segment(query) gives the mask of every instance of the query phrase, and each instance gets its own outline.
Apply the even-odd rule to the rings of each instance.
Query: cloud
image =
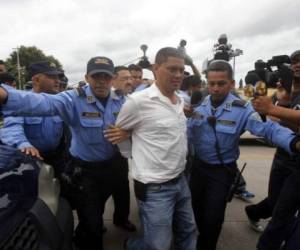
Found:
[[[142,55],[140,44],[147,44],[149,48],[147,53],[152,61],[158,48],[166,46],[177,46],[181,38],[187,39],[187,51],[194,59],[199,68],[206,57],[212,57],[212,47],[221,33],[226,33],[234,48],[244,49],[244,55],[237,58],[236,70],[238,79],[243,77],[247,71],[251,69],[255,60],[260,58],[268,59],[273,55],[290,53],[299,47],[300,32],[298,27],[300,22],[300,16],[297,12],[300,8],[300,2],[292,0],[262,0],[257,3],[249,0],[229,0],[225,1],[217,0],[192,0],[184,1],[158,0],[146,1],[130,0],[121,2],[114,0],[88,0],[84,1],[66,0],[54,0],[50,1],[34,0],[12,0],[1,2],[0,15],[2,19],[0,47],[0,58],[6,59],[16,46],[23,45],[29,46],[34,45],[41,49],[47,54],[51,54],[61,61],[71,82],[77,82],[83,79],[87,61],[92,57],[98,55],[105,55],[112,58],[116,65],[128,62]]]

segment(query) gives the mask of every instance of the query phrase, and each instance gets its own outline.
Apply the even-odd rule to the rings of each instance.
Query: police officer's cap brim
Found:
[[[54,70],[53,71],[41,72],[42,74],[52,76],[58,76],[62,73],[60,71]]]
[[[113,73],[110,71],[108,70],[96,69],[94,70],[90,70],[92,71],[88,72],[89,77],[90,76],[94,75],[98,73],[104,73],[110,75],[108,76],[113,76]]]

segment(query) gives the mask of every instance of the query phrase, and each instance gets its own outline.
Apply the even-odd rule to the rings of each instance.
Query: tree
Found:
[[[34,46],[27,47],[22,45],[19,49],[20,66],[21,72],[21,81],[22,82],[18,83],[19,88],[23,88],[24,84],[25,83],[30,80],[28,75],[27,68],[30,64],[31,63],[39,61],[47,61],[55,63],[55,64],[59,70],[63,70],[62,66],[58,59],[57,59],[51,55],[45,55],[43,51]],[[10,55],[5,62],[9,72],[15,76],[17,80],[18,78],[17,63],[17,52],[13,51]]]

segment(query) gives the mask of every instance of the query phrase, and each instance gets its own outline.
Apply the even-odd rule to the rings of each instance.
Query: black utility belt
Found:
[[[199,166],[197,167],[204,167],[202,168],[211,167],[217,168],[228,167],[237,167],[236,161],[230,162],[231,163],[217,164],[212,164],[205,162],[201,160],[196,156],[195,159],[195,164]]]
[[[182,174],[179,174],[178,176],[167,181],[160,183],[149,183],[145,184],[139,181],[134,179],[134,182],[137,182],[147,186],[158,185],[174,184],[177,183],[180,178],[181,178]]]
[[[110,167],[113,162],[113,158],[112,158],[108,160],[100,161],[96,161],[92,162],[81,160],[83,159],[77,158],[72,156],[72,163],[79,167],[84,168],[88,168],[90,169],[102,167]]]
[[[137,180],[134,180],[134,189],[136,197],[139,200],[145,202],[147,197],[147,189],[150,187],[155,186],[159,186],[171,184],[175,184],[179,181],[182,176],[182,174],[181,174],[176,177],[172,179],[165,182],[159,183],[149,183],[145,184]]]
[[[42,157],[45,158],[49,158],[53,157],[62,156],[63,152],[63,150],[59,149],[54,149],[56,150],[49,151],[41,152]]]

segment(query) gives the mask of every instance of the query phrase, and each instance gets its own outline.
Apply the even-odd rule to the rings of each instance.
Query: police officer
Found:
[[[114,162],[116,155],[116,147],[104,138],[103,130],[114,124],[119,111],[125,99],[111,92],[111,82],[114,72],[114,67],[113,63],[109,58],[103,57],[95,57],[90,59],[87,65],[87,72],[85,78],[89,85],[73,90],[62,92],[56,95],[37,94],[14,90],[6,86],[0,89],[0,104],[6,102],[2,109],[4,115],[59,115],[70,127],[72,139],[71,140],[70,152],[74,169],[73,180],[78,188],[78,199],[77,210],[79,222],[75,234],[75,243],[79,249],[99,250],[103,248],[102,243],[102,229],[103,221],[102,217],[105,203],[108,198],[111,194],[113,188],[116,184]]]
[[[56,177],[60,177],[64,167],[64,162],[60,153],[63,149],[63,143],[62,139],[63,131],[63,120],[58,116],[49,115],[43,117],[39,116],[29,117],[5,117],[3,127],[1,130],[0,138],[4,144],[16,147],[23,152],[37,157],[43,159],[48,164],[52,165],[54,169]],[[28,72],[33,84],[33,93],[44,93],[53,94],[57,93],[59,85],[58,75],[61,73],[56,68],[55,64],[45,61],[41,61],[30,64],[28,68]]]
[[[255,112],[250,104],[229,93],[234,86],[233,74],[231,66],[228,62],[221,60],[216,60],[209,65],[207,74],[208,86],[210,94],[201,105],[197,107],[193,115],[189,121],[188,127],[189,137],[195,149],[196,159],[192,169],[191,180],[191,187],[193,208],[199,233],[198,240],[198,249],[212,250],[216,249],[216,244],[222,227],[228,194],[234,179],[237,166],[236,161],[239,156],[238,140],[240,136],[246,129],[255,135],[262,136],[273,143],[279,145],[290,153],[300,146],[298,140],[289,129],[280,126],[270,121],[262,122],[260,116]]]

